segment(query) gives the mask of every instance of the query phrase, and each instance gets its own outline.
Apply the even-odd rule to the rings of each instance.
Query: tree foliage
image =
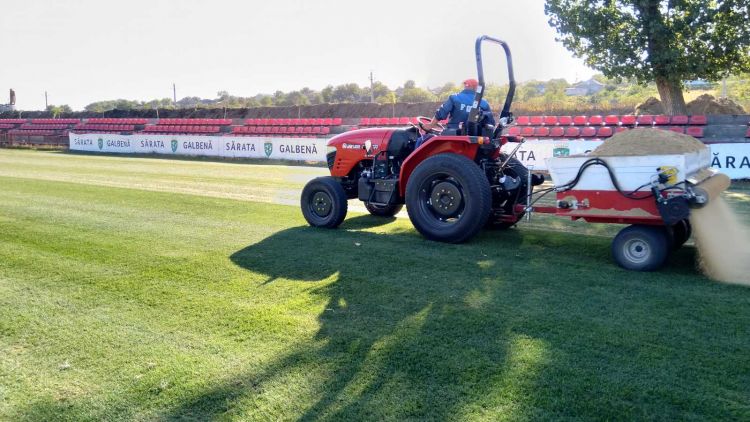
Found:
[[[577,56],[583,58],[587,65],[602,72],[606,77],[634,79],[640,83],[655,82],[666,107],[674,112],[684,112],[684,100],[682,96],[682,81],[697,79],[717,80],[730,74],[750,71],[750,4],[746,0],[547,0],[545,9],[551,26],[557,30],[561,42]]]

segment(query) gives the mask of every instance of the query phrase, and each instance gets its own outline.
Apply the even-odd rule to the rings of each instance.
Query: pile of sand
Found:
[[[634,111],[636,115],[659,115],[664,114],[664,109],[662,104],[660,100],[654,97],[648,97],[643,103],[636,105],[636,106]]]
[[[688,114],[729,114],[733,115],[746,113],[742,106],[727,98],[721,98],[717,100],[712,96],[708,94],[703,94],[687,104]]]
[[[609,138],[589,155],[602,157],[611,156],[633,156],[679,154],[698,151],[708,148],[703,143],[690,136],[666,130],[637,128],[619,133]]]
[[[742,106],[728,98],[722,98],[718,99],[708,94],[704,94],[691,101],[686,104],[688,115],[697,115],[720,114],[729,115],[746,114]],[[654,97],[650,97],[635,107],[635,114],[640,115],[655,115],[664,114],[664,108],[661,101]]]

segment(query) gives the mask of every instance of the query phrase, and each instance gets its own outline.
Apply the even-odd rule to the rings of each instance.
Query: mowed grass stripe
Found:
[[[748,418],[750,297],[746,288],[710,282],[694,270],[695,252],[691,247],[678,252],[665,272],[636,274],[617,269],[608,256],[608,238],[526,229],[484,234],[467,245],[446,245],[422,240],[406,220],[386,220],[354,214],[336,231],[306,228],[297,208],[217,198],[15,178],[0,178],[0,335],[0,419],[67,420],[274,419],[624,419],[741,419]]]

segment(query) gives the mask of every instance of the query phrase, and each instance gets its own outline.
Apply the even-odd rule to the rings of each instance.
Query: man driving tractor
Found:
[[[438,125],[440,120],[444,120],[450,118],[445,128],[450,131],[457,131],[466,127],[470,112],[474,101],[479,82],[475,79],[468,79],[463,82],[464,90],[456,94],[450,95],[448,99],[437,109],[435,115],[429,123],[421,123],[420,128],[426,132],[416,140],[415,148],[417,148],[423,143],[433,136],[432,130]],[[481,123],[495,125],[495,122],[489,104],[486,100],[482,99],[479,105],[482,115]]]

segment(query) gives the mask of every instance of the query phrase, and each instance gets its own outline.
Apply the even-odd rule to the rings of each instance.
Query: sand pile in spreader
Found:
[[[677,154],[697,151],[708,148],[694,137],[666,130],[640,128],[621,132],[609,138],[589,155],[602,157],[611,156],[631,156]]]
[[[692,224],[694,236],[700,257],[700,264],[704,272],[711,278],[726,282],[750,285],[750,232],[742,224],[731,209],[722,198],[720,192],[725,189],[726,184],[709,182],[699,186],[706,189],[712,198],[705,207],[691,210],[690,220]],[[646,129],[635,129],[620,133],[610,138],[590,154],[601,157],[614,156],[634,156],[680,154],[699,151],[707,147],[695,138],[685,135],[664,130]]]

